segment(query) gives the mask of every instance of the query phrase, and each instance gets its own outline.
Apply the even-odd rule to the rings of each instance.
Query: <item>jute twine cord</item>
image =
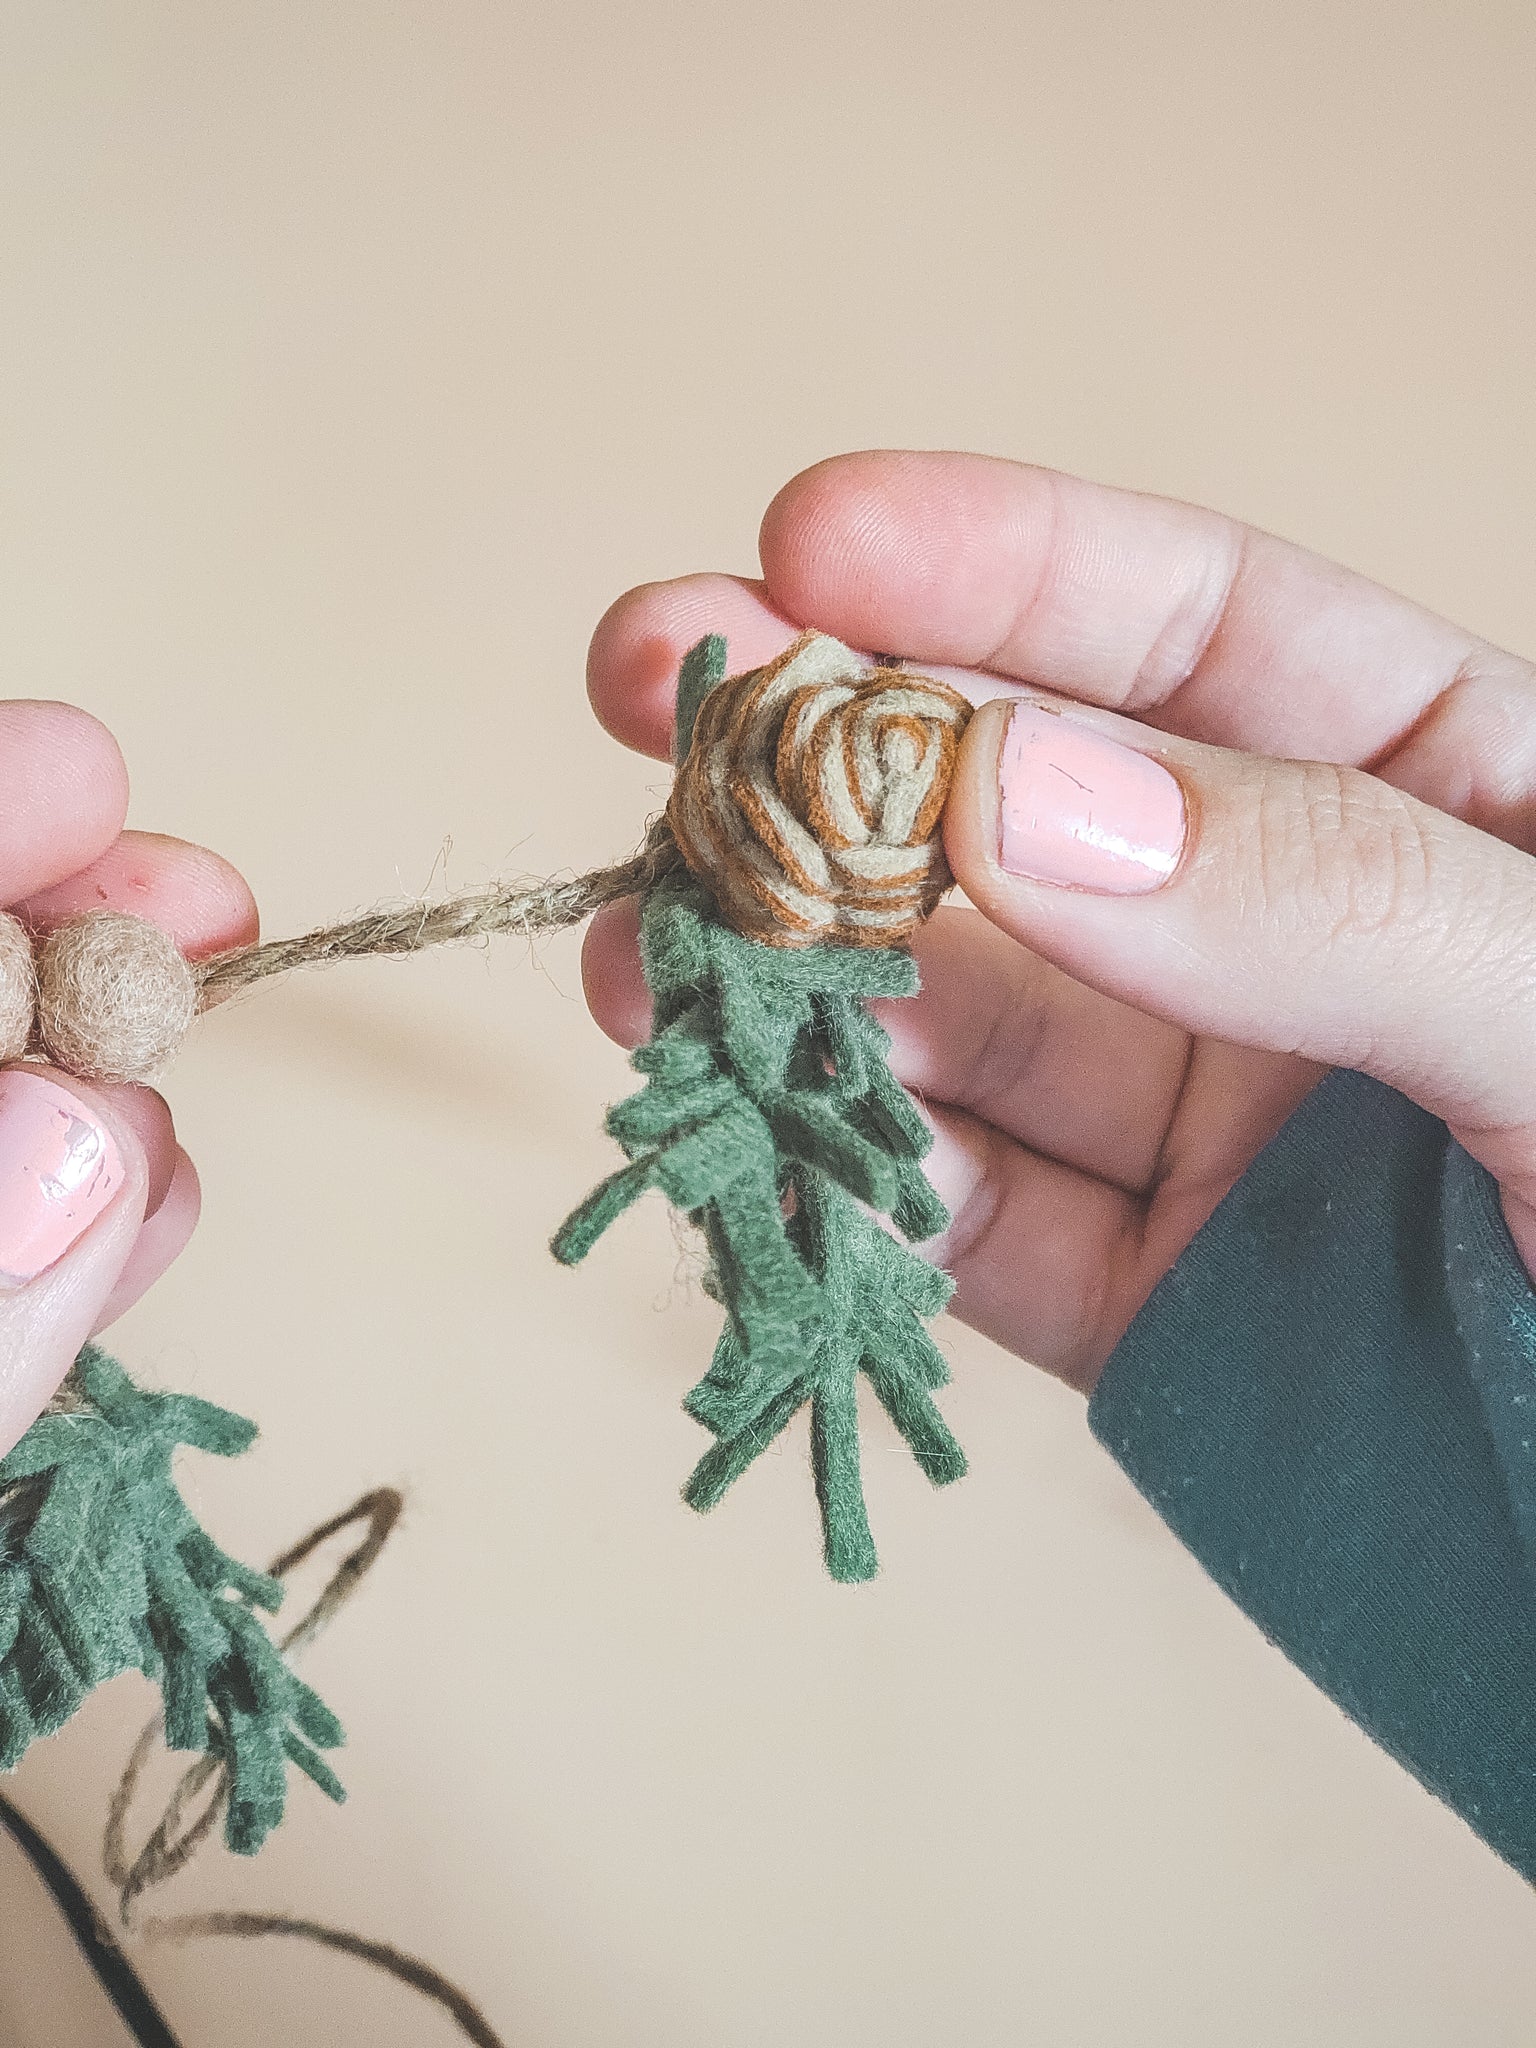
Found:
[[[534,938],[573,926],[608,904],[642,892],[677,864],[680,857],[669,833],[654,829],[643,849],[622,862],[564,881],[541,881],[530,885],[498,886],[434,902],[422,901],[376,909],[344,922],[319,928],[295,938],[264,943],[215,957],[192,969],[202,1010],[264,979],[302,967],[323,966],[350,959],[412,954],[444,945],[503,935]]]
[[[639,852],[624,861],[571,879],[491,887],[443,899],[380,907],[346,921],[189,963],[160,928],[127,913],[93,911],[51,932],[35,953],[21,925],[0,913],[0,1062],[32,1053],[85,1080],[152,1083],[165,1071],[197,1015],[275,975],[351,959],[408,955],[451,944],[508,934],[532,939],[571,927],[611,903],[643,892],[682,859],[665,825],[656,826]],[[10,1005],[10,1035],[3,1033]]]
[[[196,1014],[274,975],[351,959],[412,954],[445,945],[512,933],[530,939],[571,927],[612,902],[644,893],[682,860],[709,887],[725,920],[750,938],[781,948],[823,943],[863,947],[903,945],[932,910],[950,880],[940,837],[941,814],[970,705],[947,684],[884,665],[870,666],[829,636],[808,632],[773,663],[720,683],[705,699],[666,811],[635,856],[571,879],[510,884],[377,910],[291,938],[245,947],[191,966],[158,928],[122,912],[96,912],[68,922],[36,947],[16,921],[0,917],[0,1060],[35,1053],[84,1079],[149,1082],[164,1071]]]

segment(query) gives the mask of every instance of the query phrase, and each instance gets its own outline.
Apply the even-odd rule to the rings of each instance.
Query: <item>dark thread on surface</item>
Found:
[[[0,1822],[27,1860],[65,1922],[79,1952],[139,2048],[181,2048],[181,2044],[76,1877],[53,1846],[4,1794],[0,1794]]]
[[[368,1963],[441,2006],[476,2048],[505,2048],[505,2043],[478,2007],[466,1994],[431,1966],[385,1942],[376,1941],[299,1916],[229,1911],[216,1911],[148,1922],[144,1930],[146,1940],[178,1941],[223,1936],[249,1939],[273,1936],[297,1937]]]
[[[126,1846],[126,1818],[147,1764],[159,1746],[161,1723],[157,1716],[141,1733],[109,1806],[103,1841],[103,1869],[118,1894],[119,1918],[130,1927],[137,1900],[184,1869],[212,1832],[228,1801],[229,1766],[217,1752],[199,1757],[181,1777],[139,1855],[130,1861]],[[210,1911],[152,1919],[137,1930],[145,1943],[213,1938],[295,1937],[366,1963],[440,2006],[475,2048],[506,2048],[476,2003],[433,1966],[393,1945],[289,1912]],[[139,2048],[182,2048],[142,1980],[78,1880],[40,1831],[0,1794],[0,1820],[29,1860],[69,1928],[76,1945]],[[366,1524],[363,1536],[335,1568],[311,1606],[281,1640],[285,1654],[306,1647],[330,1626],[377,1560],[399,1521],[405,1501],[397,1489],[381,1488],[364,1495],[348,1509],[322,1523],[273,1561],[268,1576],[282,1581],[326,1542],[358,1523]],[[205,1802],[188,1821],[188,1811],[206,1794]]]

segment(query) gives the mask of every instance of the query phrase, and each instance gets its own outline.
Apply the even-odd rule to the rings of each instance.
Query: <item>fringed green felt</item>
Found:
[[[947,1276],[900,1243],[870,1212],[889,1217],[907,1240],[928,1239],[949,1221],[921,1166],[932,1136],[888,1065],[889,1038],[864,1007],[868,998],[910,996],[919,988],[916,964],[905,950],[822,945],[783,951],[742,937],[722,923],[707,889],[684,869],[653,884],[642,907],[641,952],[654,1004],[653,1038],[632,1057],[646,1085],[610,1112],[606,1125],[630,1159],[571,1216],[554,1239],[555,1256],[573,1264],[644,1190],[658,1188],[702,1229],[712,1258],[708,1284],[728,1313],[709,1373],[687,1396],[687,1410],[717,1438],[689,1479],[683,1497],[698,1510],[708,1510],[808,1401],[811,1405],[813,1463],[829,1573],[840,1581],[869,1580],[878,1569],[860,1475],[857,1385],[861,1373],[935,1484],[962,1477],[966,1461],[931,1397],[950,1375],[923,1322],[943,1308],[953,1288]],[[679,751],[685,750],[701,697],[725,672],[725,642],[714,635],[690,653],[679,681]]]
[[[253,1610],[276,1611],[283,1597],[279,1582],[228,1557],[198,1524],[177,1490],[171,1466],[180,1445],[228,1457],[246,1449],[257,1432],[245,1419],[197,1398],[143,1391],[106,1354],[88,1346],[66,1384],[64,1403],[38,1421],[0,1464],[0,1768],[14,1767],[33,1741],[62,1727],[94,1688],[128,1669],[140,1669],[163,1688],[166,1742],[175,1750],[217,1753],[229,1769],[224,1838],[236,1853],[253,1854],[283,1817],[291,1762],[335,1800],[345,1793],[319,1751],[340,1745],[343,1731],[329,1709],[289,1668]]]

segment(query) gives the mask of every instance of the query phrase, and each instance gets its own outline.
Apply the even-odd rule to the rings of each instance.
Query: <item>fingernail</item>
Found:
[[[84,1105],[45,1076],[19,1067],[0,1072],[0,1288],[24,1286],[60,1258],[113,1200],[125,1177],[117,1142]]]
[[[1168,879],[1178,864],[1186,833],[1185,803],[1179,783],[1161,763],[1060,715],[1021,700],[1012,713],[1000,758],[1000,862],[1010,874],[1100,893],[1129,894],[1153,891]]]

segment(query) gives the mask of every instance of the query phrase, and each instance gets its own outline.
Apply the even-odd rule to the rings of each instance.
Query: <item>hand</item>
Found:
[[[639,588],[617,602],[593,637],[588,682],[599,719],[627,745],[666,758],[678,658],[706,630],[727,634],[733,672],[768,660],[805,624],[957,682],[976,701],[1025,697],[1043,713],[992,702],[971,721],[946,814],[946,848],[973,908],[943,907],[918,938],[923,994],[882,1008],[899,1077],[926,1103],[938,1131],[931,1174],[954,1219],[932,1252],[956,1277],[955,1313],[1012,1349],[1087,1390],[1153,1285],[1329,1064],[1375,1074],[1436,1114],[1500,1182],[1508,1226],[1529,1271],[1536,1272],[1536,688],[1536,669],[1361,578],[1214,513],[981,456],[885,453],[840,457],[802,474],[775,499],[762,525],[762,582],[704,575]],[[630,906],[594,921],[583,962],[589,1003],[605,1031],[633,1045],[649,1026]]]
[[[46,1405],[83,1343],[130,1307],[181,1252],[197,1220],[200,1193],[193,1164],[177,1143],[169,1108],[157,1093],[140,1087],[91,1085],[30,1063],[0,1070],[0,1454],[9,1449]],[[178,840],[122,829],[128,794],[125,768],[113,737],[88,714],[57,702],[0,702],[0,901],[38,932],[91,908],[126,909],[162,925],[193,959],[255,938],[255,905],[240,875],[213,854]]]

